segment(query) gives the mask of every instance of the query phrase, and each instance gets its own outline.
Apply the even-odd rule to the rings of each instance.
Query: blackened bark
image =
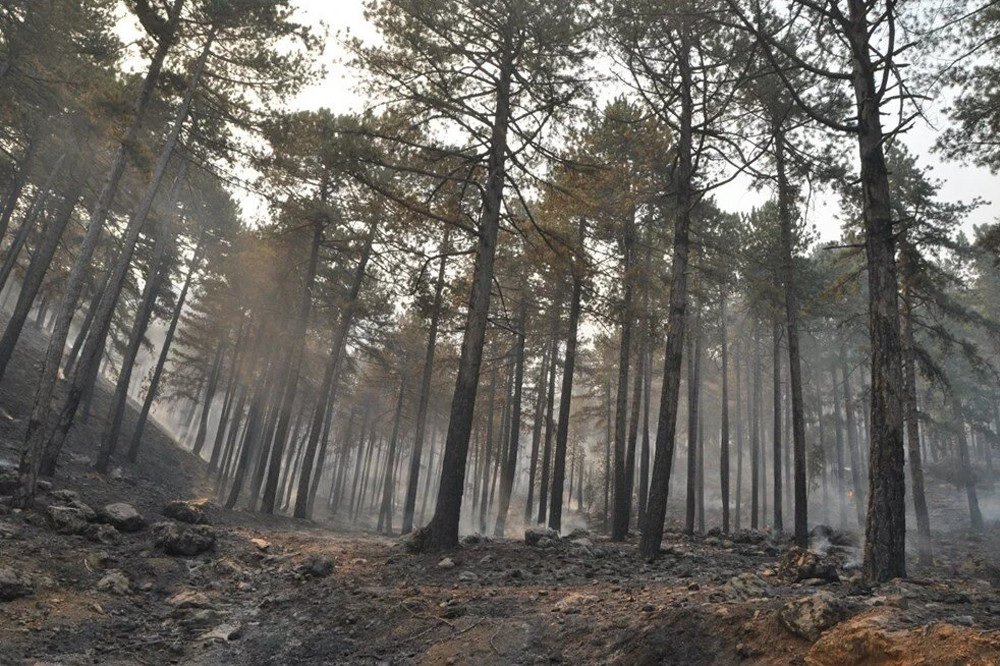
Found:
[[[507,160],[507,138],[511,112],[511,87],[515,67],[513,45],[508,42],[502,55],[497,78],[493,125],[488,149],[487,180],[484,190],[483,212],[479,228],[479,240],[455,386],[443,454],[442,472],[434,515],[428,525],[426,545],[433,550],[452,549],[458,547],[458,535],[469,445],[478,386],[483,347],[488,320],[494,261],[499,230]]]
[[[517,325],[518,335],[515,352],[515,365],[513,383],[513,394],[510,410],[510,420],[506,454],[501,475],[499,503],[494,536],[502,538],[504,534],[516,470],[516,465],[519,449],[521,422],[521,409],[524,373],[527,306],[526,294],[522,290],[520,309]]]
[[[729,412],[728,355],[726,293],[726,287],[723,285],[720,296],[721,377],[721,422],[720,445],[720,479],[722,502],[722,527],[723,533],[729,533],[730,527],[730,453]]]
[[[690,337],[688,343],[688,377],[687,381],[688,395],[687,454],[686,502],[685,534],[694,535],[695,528],[698,474],[698,440],[700,376],[701,339],[700,330],[700,317],[697,310],[691,321]]]
[[[680,386],[680,370],[683,353],[688,293],[687,287],[691,210],[694,204],[693,181],[693,124],[694,108],[692,95],[691,44],[687,26],[682,24],[680,31],[680,46],[677,63],[681,79],[680,90],[680,121],[675,178],[676,202],[674,225],[674,243],[671,266],[671,287],[669,304],[664,368],[656,442],[656,450],[646,516],[639,548],[639,554],[649,560],[658,556],[662,540],[673,455]]]
[[[437,280],[432,308],[427,344],[421,380],[413,447],[410,463],[409,476],[404,504],[401,533],[407,535],[413,528],[413,522],[425,434],[438,329],[441,316],[446,265],[449,248],[449,235],[450,227],[446,227],[441,244],[441,257],[439,261]]]
[[[772,358],[773,364],[772,387],[772,417],[773,469],[773,529],[780,534],[783,530],[782,469],[781,441],[782,437],[781,387],[782,383],[781,370],[781,338],[782,330],[777,318],[773,320],[772,335]]]

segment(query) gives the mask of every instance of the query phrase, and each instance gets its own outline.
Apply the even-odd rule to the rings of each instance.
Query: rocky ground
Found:
[[[690,538],[668,532],[660,559],[648,564],[637,557],[635,540],[618,545],[583,530],[561,536],[537,530],[507,541],[467,536],[458,552],[412,555],[399,540],[332,531],[320,525],[223,510],[207,498],[201,462],[171,444],[164,432],[151,432],[140,462],[105,478],[90,471],[89,462],[100,425],[92,422],[75,434],[59,476],[45,486],[34,509],[16,512],[0,505],[0,665],[151,664],[735,664],[1000,664],[1000,526],[992,522],[984,535],[971,536],[959,530],[936,535],[934,567],[913,570],[914,577],[871,588],[857,574],[856,536],[818,528],[809,551],[798,550],[762,531]],[[25,392],[0,387],[0,496],[16,453]],[[961,494],[931,480],[937,514],[937,525],[962,525]]]

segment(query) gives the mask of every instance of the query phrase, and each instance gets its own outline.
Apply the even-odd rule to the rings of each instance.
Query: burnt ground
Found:
[[[956,529],[935,534],[935,566],[911,570],[912,577],[869,589],[857,574],[858,551],[850,535],[831,533],[813,543],[820,555],[788,556],[789,546],[764,531],[691,538],[668,532],[661,558],[649,564],[636,557],[636,540],[617,545],[585,531],[529,546],[522,540],[466,539],[459,551],[445,554],[410,554],[399,540],[328,529],[316,524],[223,510],[208,499],[202,462],[174,445],[165,433],[151,429],[138,464],[104,478],[88,468],[101,427],[97,417],[74,433],[58,477],[33,510],[0,514],[0,595],[5,569],[23,583],[19,598],[0,602],[0,664],[86,664],[634,664],[999,664],[1000,656],[1000,526],[992,522],[983,536]],[[204,511],[216,537],[214,547],[198,555],[169,555],[156,541],[156,529],[59,534],[54,528],[46,506],[69,503],[61,488],[77,491],[82,502],[97,509],[111,502],[130,502],[151,524],[164,520],[164,504],[173,499],[194,500]],[[0,462],[15,460],[40,342],[36,334],[0,388]],[[935,525],[964,525],[962,497],[952,486],[930,479]],[[107,393],[97,395],[95,414],[103,414]]]

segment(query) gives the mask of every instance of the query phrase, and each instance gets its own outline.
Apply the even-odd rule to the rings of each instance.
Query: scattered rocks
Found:
[[[588,539],[592,537],[591,531],[584,528],[575,528],[565,537],[570,540],[583,539],[585,538]]]
[[[525,542],[528,546],[545,547],[549,546],[559,540],[559,535],[556,530],[546,527],[531,527],[525,530],[524,537]],[[544,539],[549,540],[544,544],[540,543]]]
[[[165,517],[181,522],[191,524],[207,524],[208,521],[204,512],[200,507],[192,503],[180,500],[176,500],[170,502],[165,505],[161,512]]]
[[[300,568],[300,573],[309,577],[316,578],[325,578],[329,576],[333,573],[335,566],[334,561],[330,558],[313,554]]]
[[[459,581],[468,582],[474,582],[479,580],[479,576],[475,573],[471,571],[466,570],[459,573],[458,579]]]
[[[779,576],[793,582],[798,582],[810,579],[819,579],[829,582],[836,582],[840,580],[835,563],[824,560],[822,556],[814,552],[794,545],[787,553],[779,565],[778,570]]]
[[[547,537],[543,537],[539,539],[535,545],[539,548],[549,548],[555,546],[558,542],[557,540]]]
[[[753,529],[742,529],[733,533],[730,539],[733,543],[754,545],[761,544],[770,540],[770,534],[765,531]]]
[[[451,558],[445,557],[436,564],[439,569],[450,569],[456,567],[455,562]]]
[[[130,580],[124,573],[119,570],[111,570],[97,583],[97,589],[119,595],[124,595],[130,593]]]
[[[846,610],[840,601],[831,593],[827,591],[821,591],[809,596],[792,601],[784,605],[779,614],[780,621],[792,633],[810,641],[816,641],[824,631],[834,626],[843,620],[846,614]]]
[[[153,525],[154,544],[169,555],[180,556],[195,556],[213,548],[216,540],[216,533],[211,527],[204,525],[186,526],[171,522],[163,522]]]
[[[97,516],[99,521],[111,525],[121,532],[128,533],[136,532],[141,530],[146,526],[146,522],[142,515],[131,504],[123,503],[113,503],[104,506]]]
[[[30,577],[11,568],[7,567],[0,567],[0,602],[10,601],[30,595],[34,592],[34,585]]]

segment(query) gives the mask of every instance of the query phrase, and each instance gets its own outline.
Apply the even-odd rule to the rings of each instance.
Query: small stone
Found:
[[[535,545],[539,548],[548,548],[552,547],[556,545],[557,541],[548,537],[543,537],[539,539]]]
[[[530,546],[537,546],[546,547],[540,544],[542,539],[547,539],[548,543],[545,545],[550,545],[559,539],[558,532],[552,528],[542,527],[531,527],[525,530],[524,537],[525,543]]]
[[[198,608],[209,608],[211,604],[208,597],[202,592],[187,589],[177,592],[166,600],[167,604],[175,608],[181,609]]]
[[[574,539],[570,541],[571,544],[588,548],[592,548],[594,546],[594,542],[591,539],[583,537],[585,538],[580,538]]]
[[[36,485],[37,490],[44,493],[47,493],[51,491],[53,486],[51,482],[47,480],[41,479],[42,480],[37,480]]]
[[[470,582],[479,581],[479,576],[475,573],[471,571],[466,571],[461,572],[458,577],[459,581]]]
[[[961,615],[950,618],[950,622],[958,625],[965,626],[969,627],[974,625],[975,621],[973,617],[969,615]]]
[[[11,568],[7,567],[0,567],[0,601],[10,601],[33,594],[34,589],[34,585],[30,577]]]
[[[127,576],[119,570],[111,570],[97,583],[97,589],[115,594],[122,595],[129,593],[130,589],[130,582]]]
[[[227,642],[239,639],[242,635],[242,629],[240,626],[231,624],[223,624],[204,634],[199,637],[199,641],[218,641]]]
[[[260,538],[251,538],[251,543],[256,546],[258,550],[262,551],[266,551],[270,548],[271,544],[267,540]]]
[[[455,562],[451,558],[445,557],[437,563],[437,567],[441,569],[450,569],[456,567]]]
[[[178,500],[169,502],[165,505],[161,513],[168,518],[190,524],[203,524],[207,523],[206,517],[201,508],[188,502]]]
[[[690,591],[696,591],[700,590],[700,585],[695,582],[691,582],[686,588]]]
[[[140,531],[146,526],[146,522],[142,515],[131,504],[123,503],[113,503],[103,507],[98,516],[99,520],[104,523],[110,524],[121,532],[129,533]]]

